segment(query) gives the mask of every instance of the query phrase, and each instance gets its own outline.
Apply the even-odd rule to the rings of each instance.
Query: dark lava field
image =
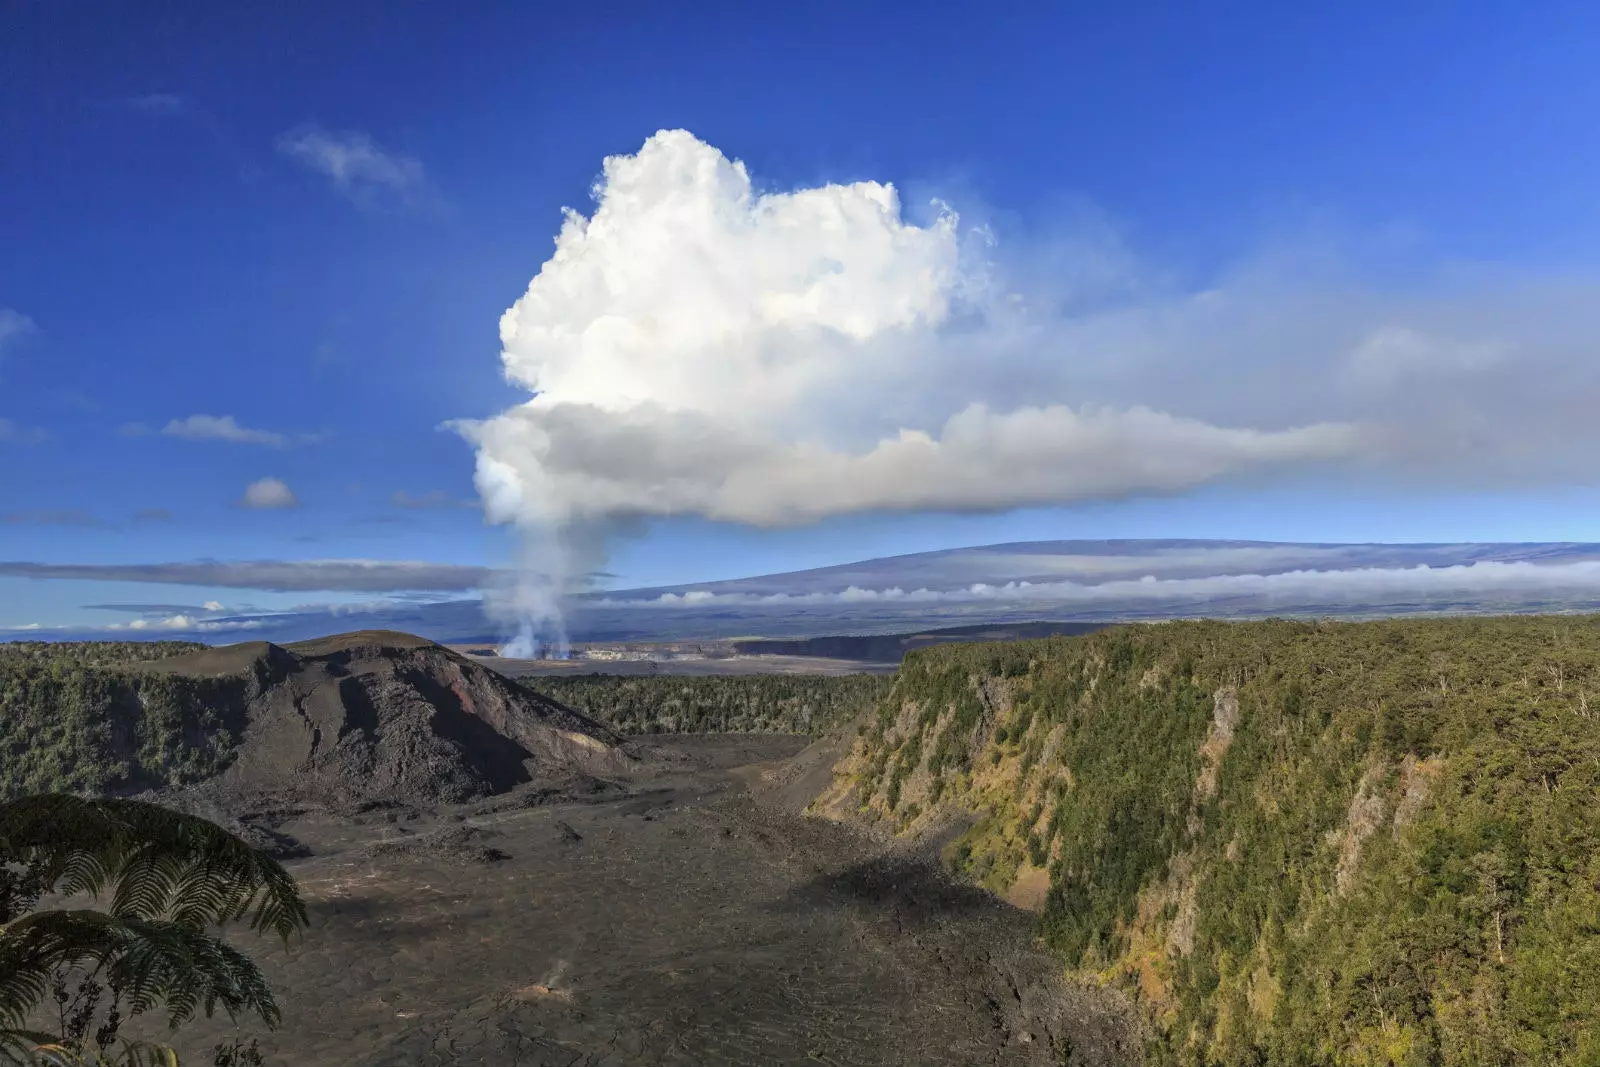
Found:
[[[308,1067],[800,1064],[1106,1064],[1134,1062],[1138,1045],[1112,1000],[1060,981],[1061,964],[1033,945],[1028,914],[943,877],[936,865],[840,825],[798,813],[827,774],[827,752],[797,756],[805,740],[778,736],[723,736],[630,743],[635,758],[622,774],[583,779],[571,789],[523,788],[472,803],[429,807],[383,806],[358,814],[284,811],[271,824],[311,907],[312,928],[289,948],[240,933],[238,943],[262,961],[284,1013],[275,1032],[204,1019],[176,1034],[179,1052],[200,1063],[213,1043],[240,1033],[258,1035],[268,1062]]]

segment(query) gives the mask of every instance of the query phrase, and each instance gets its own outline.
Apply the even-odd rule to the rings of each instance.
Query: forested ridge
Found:
[[[744,732],[819,735],[873,706],[889,690],[890,678],[876,675],[621,676],[594,673],[574,676],[530,677],[520,680],[530,689],[589,715],[623,734]]]
[[[1178,623],[1122,627],[1085,637],[926,649],[912,654],[818,807],[858,811],[912,833],[958,812],[977,821],[946,852],[949,863],[995,890],[1040,906],[1039,932],[1082,975],[1131,990],[1155,1022],[1157,1061],[1200,1064],[1600,1064],[1600,621],[1595,616],[1340,622]]]
[[[198,678],[131,671],[126,665],[201,650],[208,646],[183,642],[0,643],[0,798],[40,792],[111,793],[187,783],[207,777],[226,766],[243,725],[229,714],[242,706],[240,679]]]
[[[207,646],[183,642],[0,643],[0,798],[50,790],[99,795],[189,784],[221,772],[231,761],[243,733],[250,678],[243,676],[199,677],[138,669],[136,663],[204,650]],[[818,734],[876,704],[890,681],[878,676],[621,677],[589,675],[525,681],[529,688],[585,712],[622,733],[767,732]]]

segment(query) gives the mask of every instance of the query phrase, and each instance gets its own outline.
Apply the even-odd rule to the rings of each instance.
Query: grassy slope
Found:
[[[939,648],[913,653],[821,805],[861,808],[912,832],[958,808],[979,820],[948,852],[951,862],[1001,892],[1046,885],[1039,930],[1077,970],[1134,990],[1159,1024],[1161,1060],[1200,1063],[1600,1064],[1600,618],[1572,617],[1392,621],[1348,624],[1184,623],[1120,628],[1081,638]]]
[[[121,664],[192,652],[206,646],[177,642],[141,643],[96,642],[79,644],[31,642],[0,644],[0,798],[43,791],[112,792],[196,781],[220,770],[229,759],[242,724],[230,720],[226,709],[240,707],[242,682],[234,679],[199,679],[153,675],[119,669]]]
[[[695,676],[619,676],[591,674],[520,679],[528,688],[586,713],[623,734],[741,732],[819,735],[872,706],[889,689],[889,678],[871,675],[819,676],[815,675]]]

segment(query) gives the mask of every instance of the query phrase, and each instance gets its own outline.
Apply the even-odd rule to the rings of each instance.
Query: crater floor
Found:
[[[313,926],[287,953],[275,942],[243,934],[238,942],[263,962],[284,1013],[277,1031],[203,1020],[178,1034],[186,1062],[208,1062],[207,1048],[238,1033],[258,1035],[269,1062],[311,1067],[422,1065],[1012,1064],[1131,1063],[1137,1044],[1112,999],[1062,981],[1057,963],[1032,942],[1030,915],[947,879],[930,863],[886,848],[851,828],[796,815],[774,780],[805,741],[786,737],[716,737],[655,740],[633,776],[579,797],[524,793],[440,811],[377,810],[348,820],[313,814],[287,818],[276,827],[312,853],[287,862],[310,903]]]

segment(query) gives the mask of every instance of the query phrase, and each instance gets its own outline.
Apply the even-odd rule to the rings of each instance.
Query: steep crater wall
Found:
[[[944,851],[950,866],[1039,914],[1039,932],[1081,976],[1133,992],[1163,1035],[1160,1056],[1178,1063],[1589,1063],[1600,1048],[1600,707],[1600,621],[1574,617],[1389,621],[1351,624],[1183,623],[1117,628],[1086,637],[922,650],[909,654],[891,693],[866,723],[810,810],[918,838],[963,830]]]

